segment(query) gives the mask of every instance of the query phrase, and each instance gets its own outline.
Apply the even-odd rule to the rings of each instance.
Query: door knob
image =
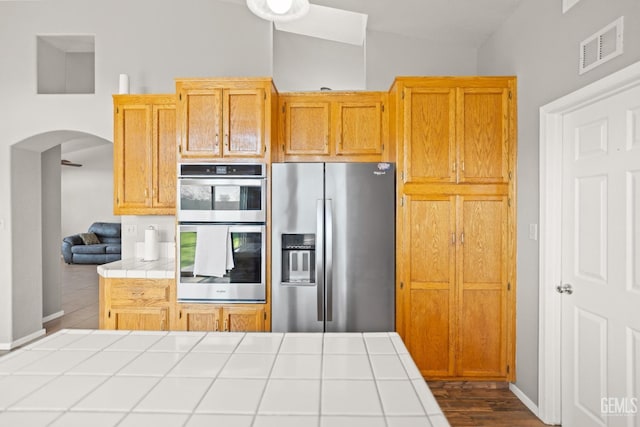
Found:
[[[566,293],[566,294],[570,295],[573,293],[573,289],[571,284],[565,284],[563,285],[558,285],[556,288],[557,292],[562,294]]]

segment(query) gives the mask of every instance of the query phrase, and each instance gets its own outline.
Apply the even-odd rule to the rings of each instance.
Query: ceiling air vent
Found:
[[[580,45],[580,55],[579,74],[582,74],[611,59],[623,53],[623,16],[616,20],[585,40]]]

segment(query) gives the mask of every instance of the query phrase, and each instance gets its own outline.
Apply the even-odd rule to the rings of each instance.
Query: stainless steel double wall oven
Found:
[[[184,301],[219,303],[223,302],[264,303],[266,294],[266,225],[267,193],[265,164],[238,164],[184,163],[179,165],[178,188],[178,217],[177,243],[179,248],[177,282],[179,300]]]

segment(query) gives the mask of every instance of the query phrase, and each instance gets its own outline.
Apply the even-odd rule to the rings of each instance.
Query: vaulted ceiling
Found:
[[[310,0],[310,4],[366,14],[367,28],[375,31],[391,33],[453,45],[474,48],[481,46],[487,39],[516,9],[523,0],[329,0]],[[328,31],[339,30],[331,21],[323,24]],[[246,0],[224,0],[244,5]]]

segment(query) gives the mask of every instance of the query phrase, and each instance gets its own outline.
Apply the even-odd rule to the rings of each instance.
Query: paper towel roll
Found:
[[[120,74],[119,77],[119,94],[129,94],[129,76],[126,74]]]
[[[153,261],[159,259],[159,249],[158,234],[157,230],[152,227],[145,228],[145,230],[144,261]]]

